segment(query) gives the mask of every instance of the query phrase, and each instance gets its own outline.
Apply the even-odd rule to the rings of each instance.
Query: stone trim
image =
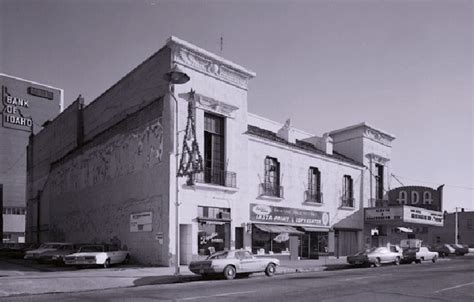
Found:
[[[246,90],[248,89],[248,85],[249,79],[253,78],[256,74],[230,61],[224,59],[196,46],[175,37],[171,37],[167,42],[167,46],[171,48],[172,52],[172,58],[173,62],[193,69]]]

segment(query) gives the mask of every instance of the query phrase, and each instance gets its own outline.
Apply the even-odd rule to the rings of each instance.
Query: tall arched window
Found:
[[[265,159],[265,169],[264,178],[263,191],[265,195],[280,197],[280,165],[277,159],[267,156]]]
[[[321,174],[318,168],[312,167],[310,167],[308,171],[308,189],[307,200],[313,202],[322,203],[321,182]]]

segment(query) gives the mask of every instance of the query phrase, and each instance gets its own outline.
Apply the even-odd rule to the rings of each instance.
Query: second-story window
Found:
[[[208,183],[221,185],[225,185],[225,127],[225,121],[223,117],[205,112],[204,119],[205,119],[204,128],[204,181]]]
[[[343,182],[342,207],[352,207],[354,206],[353,187],[353,181],[350,175],[344,175]]]
[[[312,167],[310,167],[308,173],[308,183],[307,200],[311,202],[313,202],[322,203],[321,182],[321,174],[318,168]]]
[[[380,199],[379,200],[383,199],[384,191],[384,166],[379,164],[376,164],[377,175],[375,176],[376,180],[376,199]]]
[[[280,190],[280,165],[276,158],[268,157],[268,155],[265,159],[265,169],[263,189],[263,193],[266,195],[281,197]]]

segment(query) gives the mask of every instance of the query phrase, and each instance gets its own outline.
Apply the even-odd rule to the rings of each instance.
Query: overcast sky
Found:
[[[473,5],[471,1],[386,1],[353,0],[343,1],[173,1],[151,0],[118,1],[108,0],[44,0],[40,1],[0,0],[0,72],[40,82],[64,89],[67,106],[81,93],[89,103],[141,62],[162,47],[169,36],[174,35],[222,56],[256,72],[257,76],[250,84],[248,101],[249,111],[283,123],[287,118],[291,118],[293,126],[318,135],[363,121],[395,135],[392,158],[392,171],[406,185],[424,185],[434,187],[445,183],[445,209],[453,211],[456,206],[474,210],[474,186],[473,33]],[[223,52],[219,48],[221,35],[224,39]],[[400,185],[393,178],[392,187]]]

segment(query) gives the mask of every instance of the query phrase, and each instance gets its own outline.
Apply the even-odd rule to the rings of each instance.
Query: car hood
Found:
[[[56,249],[52,248],[41,248],[43,249],[38,249],[26,251],[26,254],[38,254],[50,251],[56,251]]]
[[[102,254],[105,252],[83,252],[79,253],[74,253],[67,256],[71,256],[78,257],[93,256],[96,256],[100,254]]]

